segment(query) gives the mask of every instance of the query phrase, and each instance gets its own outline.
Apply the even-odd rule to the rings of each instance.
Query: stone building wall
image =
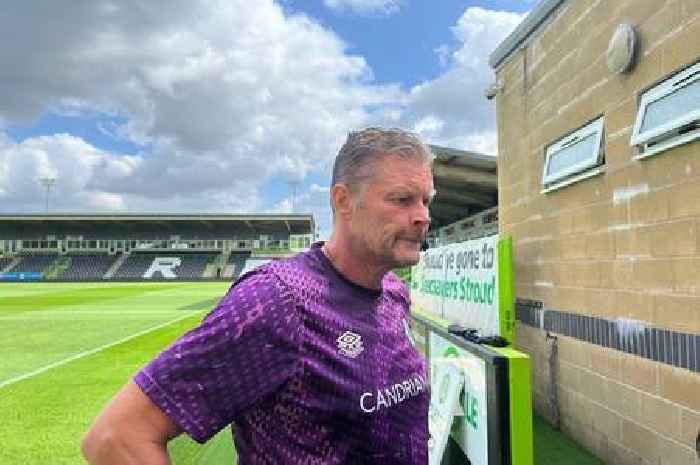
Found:
[[[642,91],[700,60],[700,0],[572,0],[562,2],[536,30],[495,69],[502,88],[496,95],[499,143],[499,233],[513,236],[517,296],[520,300],[517,346],[532,356],[534,401],[537,409],[610,464],[700,464],[697,451],[700,431],[700,193],[700,139],[643,159],[635,159],[636,149],[629,145]],[[605,161],[603,173],[543,194],[542,177],[546,146],[601,115],[605,117]],[[636,64],[628,74],[611,74],[606,65],[606,49],[616,27],[624,21],[634,26],[639,42]]]

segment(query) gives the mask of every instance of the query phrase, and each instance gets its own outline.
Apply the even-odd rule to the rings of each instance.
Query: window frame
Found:
[[[575,176],[603,165],[605,152],[604,147],[604,114],[589,122],[579,128],[554,142],[545,148],[545,162],[543,167],[542,182],[543,188],[547,189],[556,184],[562,183],[568,185],[567,180]],[[595,139],[594,146],[598,149],[593,151],[589,157],[555,174],[547,174],[548,168],[551,162],[552,158],[566,148],[570,147],[577,139],[583,140],[592,134],[595,134]]]
[[[638,149],[637,159],[644,158],[689,142],[700,137],[700,127],[685,134],[678,134],[674,136],[672,133],[696,121],[700,121],[700,108],[689,111],[673,120],[644,132],[640,132],[648,107],[653,103],[671,94],[680,88],[700,80],[700,61],[669,77],[642,93],[640,99],[635,122],[630,141],[630,145]],[[648,148],[648,143],[655,143]]]

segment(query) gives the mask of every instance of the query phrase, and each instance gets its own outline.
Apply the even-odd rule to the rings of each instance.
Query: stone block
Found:
[[[639,421],[641,420],[641,392],[623,384],[608,380],[608,396],[606,406],[624,417]]]
[[[660,436],[659,441],[660,451],[658,465],[696,465],[700,461],[694,449],[686,446],[675,441]]]
[[[679,282],[674,280],[675,263],[680,259],[657,259],[649,260],[641,259],[633,261],[633,270],[635,282],[633,284],[633,288],[646,292],[666,292],[673,288]],[[699,275],[696,279],[700,279]]]
[[[698,251],[698,236],[697,223],[695,219],[687,219],[683,220],[663,223],[655,225],[650,228],[652,249],[652,256],[657,257],[680,256],[697,255]]]
[[[681,407],[677,404],[668,401],[659,397],[647,395],[642,395],[641,400],[642,412],[641,410],[642,423],[647,427],[658,433],[676,440],[677,441],[681,440]]]
[[[658,395],[660,391],[659,382],[658,363],[633,355],[623,354],[621,360],[621,378],[624,383],[651,394]]]
[[[691,257],[687,258],[679,258],[673,259],[672,264],[674,283],[673,289],[677,292],[695,295],[700,295],[700,257]]]
[[[700,334],[700,296],[673,295],[671,294],[660,294],[654,296],[654,315],[653,322],[655,326],[666,328],[681,332]]]
[[[684,408],[681,411],[681,443],[689,447],[694,447],[699,436],[700,438],[700,411],[695,411]]]
[[[659,364],[660,386],[660,395],[664,398],[687,407],[692,410],[696,411],[700,411],[700,394],[700,376],[696,373],[680,368]]]
[[[659,442],[659,436],[649,429],[629,419],[623,419],[622,424],[622,435],[621,442],[623,445],[636,452],[647,460],[652,463],[657,463],[660,455]]]
[[[671,186],[667,190],[669,205],[669,218],[679,218],[691,216],[694,217],[700,217],[700,190],[700,183],[696,178],[682,183]],[[700,150],[700,143],[694,142],[696,153]]]

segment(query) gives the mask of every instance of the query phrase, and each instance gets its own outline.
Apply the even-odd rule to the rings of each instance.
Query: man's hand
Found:
[[[171,465],[167,450],[167,442],[183,431],[156,405],[144,394],[140,387],[132,381],[121,389],[98,417],[82,441],[82,453],[90,465]]]

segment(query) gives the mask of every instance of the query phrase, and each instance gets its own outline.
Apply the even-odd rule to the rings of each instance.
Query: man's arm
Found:
[[[109,465],[113,464],[126,465],[171,465],[167,450],[167,442],[183,431],[165,413],[146,396],[138,385],[132,381],[120,390],[98,417],[82,441],[82,453],[90,465]]]

